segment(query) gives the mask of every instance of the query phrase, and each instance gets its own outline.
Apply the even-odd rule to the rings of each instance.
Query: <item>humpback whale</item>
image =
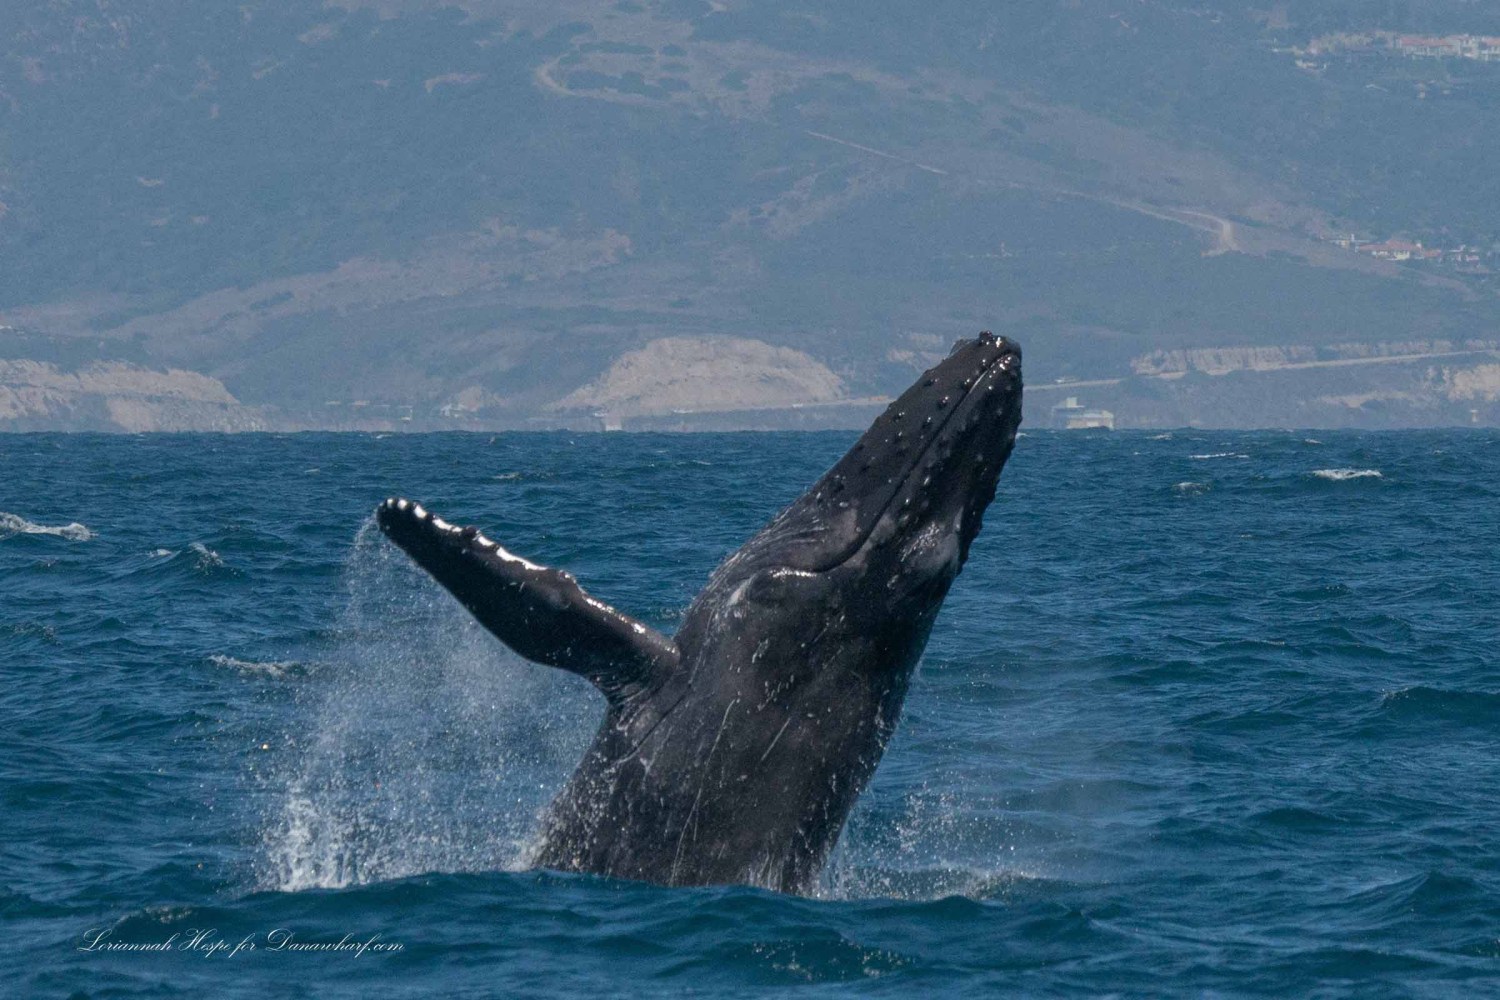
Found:
[[[987,332],[956,344],[951,354],[900,396],[824,476],[718,567],[689,607],[675,636],[668,637],[586,593],[572,575],[516,556],[472,527],[456,527],[408,499],[387,499],[375,513],[381,530],[503,642],[526,659],[581,674],[598,687],[608,703],[603,722],[574,774],[547,808],[532,862],[543,867],[675,885],[745,883],[785,892],[809,892],[897,725],[910,678],[945,596],[967,557],[1021,422],[1020,348]]]

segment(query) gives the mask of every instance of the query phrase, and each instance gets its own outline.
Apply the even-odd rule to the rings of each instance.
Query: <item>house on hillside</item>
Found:
[[[1500,37],[1464,35],[1436,36],[1403,35],[1396,39],[1395,48],[1402,54],[1410,58],[1463,58],[1484,61],[1500,61]]]
[[[1358,251],[1380,259],[1395,261],[1424,260],[1438,259],[1443,255],[1441,250],[1425,248],[1420,242],[1413,243],[1395,239],[1382,242],[1364,244],[1357,247]]]
[[[1397,41],[1397,48],[1405,55],[1412,58],[1427,57],[1437,58],[1462,55],[1462,47],[1459,36],[1447,36],[1443,37],[1410,35],[1402,35]]]

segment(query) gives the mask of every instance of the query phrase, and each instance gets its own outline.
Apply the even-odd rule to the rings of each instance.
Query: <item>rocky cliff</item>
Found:
[[[70,372],[51,362],[0,359],[0,430],[80,430],[139,432],[162,431],[238,431],[266,429],[269,421],[259,409],[243,406],[217,379],[182,369],[159,371],[124,362],[97,362]]]

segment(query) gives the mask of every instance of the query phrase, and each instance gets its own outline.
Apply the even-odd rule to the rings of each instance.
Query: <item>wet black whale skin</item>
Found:
[[[746,883],[783,891],[806,891],[815,883],[853,804],[874,771],[897,723],[910,678],[944,598],[966,559],[1021,423],[1022,386],[1018,346],[988,334],[958,343],[948,358],[922,375],[821,479],[718,567],[690,607],[676,636],[669,638],[588,595],[571,575],[518,558],[473,528],[454,527],[410,500],[389,499],[376,511],[380,528],[507,645],[529,660],[582,674],[605,693],[608,709],[594,742],[547,812],[534,862],[544,867],[670,884]]]

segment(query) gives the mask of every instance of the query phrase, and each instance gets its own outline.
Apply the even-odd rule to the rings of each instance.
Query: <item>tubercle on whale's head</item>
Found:
[[[829,489],[851,497],[850,504],[859,508],[858,524],[873,524],[862,548],[881,548],[901,556],[907,574],[921,569],[911,561],[935,545],[957,544],[957,559],[948,578],[957,573],[981,527],[983,514],[993,499],[1001,471],[1013,448],[1022,415],[1021,351],[1017,343],[985,332],[975,339],[959,341],[945,360],[933,368],[898,398],[819,484],[815,494]]]
[[[1013,341],[987,333],[957,343],[946,359],[926,372],[879,416],[852,448],[806,493],[742,550],[742,572],[779,566],[790,572],[824,574],[840,571],[866,573],[898,570],[904,586],[949,582],[962,566],[995,492],[999,475],[1014,445],[1022,408],[1021,351]]]

